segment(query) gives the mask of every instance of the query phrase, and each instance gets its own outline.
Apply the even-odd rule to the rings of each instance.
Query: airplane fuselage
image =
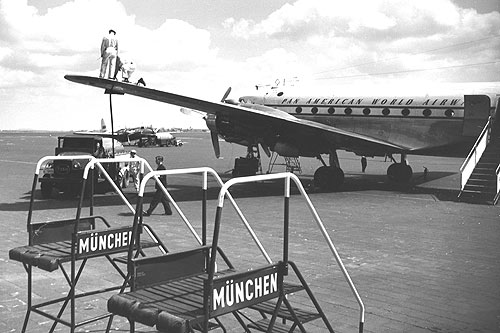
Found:
[[[263,105],[284,111],[297,118],[321,123],[347,131],[389,142],[402,147],[406,147],[405,153],[427,155],[452,156],[466,156],[481,131],[489,116],[495,113],[488,96],[483,95],[471,96],[408,97],[310,97],[284,96],[269,97],[255,96],[242,97],[240,101]],[[360,155],[370,156],[381,155],[389,152],[373,151],[359,147],[339,147],[337,148],[348,150]]]

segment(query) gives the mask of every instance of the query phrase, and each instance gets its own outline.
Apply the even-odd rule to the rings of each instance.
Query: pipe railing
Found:
[[[313,216],[316,223],[320,230],[342,273],[352,292],[355,297],[360,309],[359,320],[359,332],[363,332],[365,308],[360,296],[334,244],[310,199],[297,176],[292,173],[279,173],[273,174],[234,178],[225,183],[219,193],[217,210],[216,215],[216,220],[214,228],[214,235],[212,243],[210,268],[208,282],[212,283],[214,277],[216,256],[218,244],[218,234],[220,230],[220,223],[225,197],[230,195],[229,188],[234,185],[244,183],[281,179],[285,179],[285,187],[284,191],[285,203],[285,210],[288,211],[288,200],[290,196],[290,184],[292,180],[296,185],[302,195],[305,199],[308,207]],[[285,211],[285,229],[284,242],[288,243],[288,215]],[[288,261],[288,250],[284,251],[284,261]]]
[[[202,239],[197,233],[169,192],[161,182],[158,177],[162,176],[185,174],[202,173],[203,177],[203,188],[207,189],[208,174],[211,174],[215,179],[221,188],[224,184],[224,183],[218,174],[213,169],[206,167],[200,167],[196,168],[176,169],[153,171],[145,175],[140,185],[138,197],[139,196],[142,200],[146,184],[151,178],[155,178],[156,182],[172,204],[185,224],[201,246],[203,243]],[[247,220],[230,194],[228,194],[228,197],[237,214],[251,236],[254,242],[268,263],[273,263],[270,257]]]
[[[496,170],[496,194],[493,200],[493,205],[496,205],[500,197],[500,164],[499,164]]]

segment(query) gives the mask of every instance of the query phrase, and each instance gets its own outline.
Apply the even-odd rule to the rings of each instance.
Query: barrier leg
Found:
[[[27,308],[25,318],[21,332],[23,333],[26,332],[27,325],[28,323],[32,305],[32,266],[30,265],[25,265],[25,269],[28,275],[28,291]]]

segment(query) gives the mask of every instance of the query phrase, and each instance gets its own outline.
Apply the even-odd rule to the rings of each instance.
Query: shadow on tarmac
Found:
[[[457,201],[458,189],[458,184],[452,184],[446,178],[457,174],[450,172],[430,172],[426,175],[419,173],[415,173],[410,183],[406,184],[397,184],[389,181],[385,175],[357,173],[346,174],[343,186],[337,192],[383,191],[394,192],[428,194],[433,195],[438,199],[444,201]],[[234,198],[244,198],[268,196],[283,196],[283,179],[263,182],[236,185],[230,190]],[[172,196],[177,202],[198,201],[202,199],[202,195],[200,182],[191,178],[171,181],[168,187]],[[37,189],[35,193],[34,211],[50,209],[62,209],[75,208],[78,203],[79,197],[66,197],[62,194],[55,195],[52,199],[42,199],[41,191]],[[105,194],[97,194],[94,198],[94,207],[124,205],[121,199],[116,193],[110,192]],[[29,211],[30,192],[25,192],[18,202],[0,204],[0,211]],[[298,175],[307,193],[329,193],[314,186],[312,176],[304,175]],[[208,200],[217,200],[220,189],[211,182],[207,194]],[[130,186],[123,192],[131,203],[135,206],[137,195]],[[154,186],[149,185],[144,197],[145,203],[149,203],[154,193]],[[291,194],[298,194],[298,189],[293,185]],[[232,177],[225,175],[221,177],[225,182]],[[84,205],[88,207],[90,201],[86,198]],[[441,184],[437,186],[426,186],[430,183]]]

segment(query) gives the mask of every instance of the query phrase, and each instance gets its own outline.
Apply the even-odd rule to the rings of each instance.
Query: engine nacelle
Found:
[[[206,123],[207,126],[210,131],[213,132],[217,133],[217,123],[216,125],[217,116],[213,114],[208,114],[205,119]]]
[[[272,150],[282,156],[289,157],[299,157],[299,149],[296,147],[288,143],[281,142],[277,142],[274,146]]]

